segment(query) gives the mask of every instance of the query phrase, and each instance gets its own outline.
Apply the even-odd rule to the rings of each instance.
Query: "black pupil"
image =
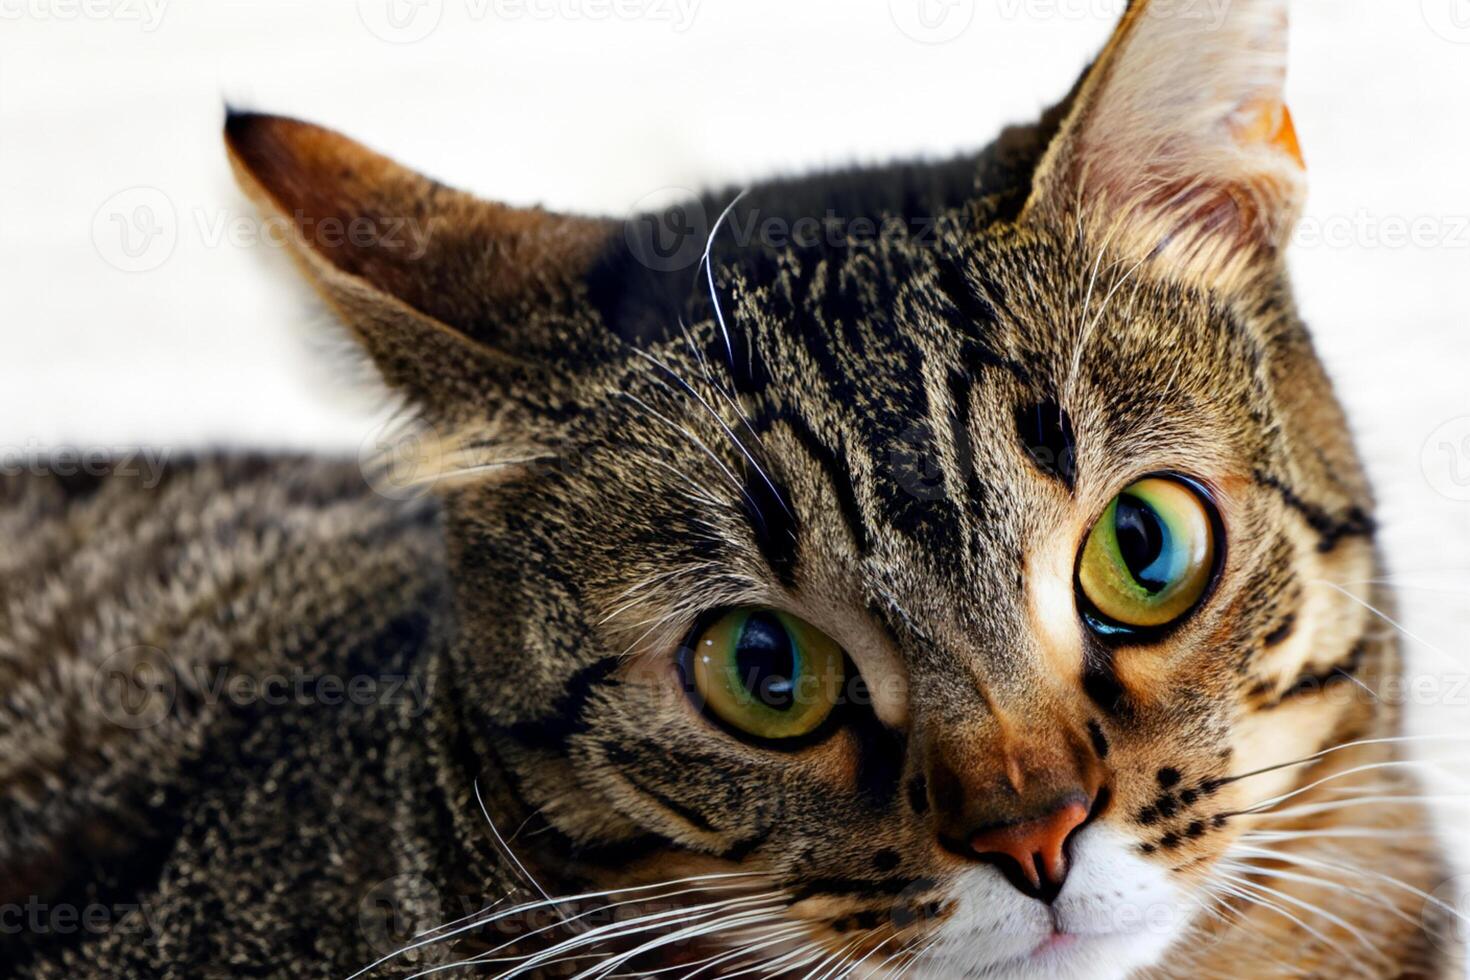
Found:
[[[743,628],[735,653],[737,669],[742,682],[750,693],[766,706],[779,711],[791,710],[795,702],[796,655],[790,635],[782,624],[773,616],[757,613],[748,618]]]
[[[1115,532],[1120,552],[1129,571],[1137,582],[1151,593],[1161,592],[1168,583],[1144,577],[1143,573],[1159,558],[1165,543],[1165,532],[1155,511],[1137,497],[1123,493],[1118,499],[1115,514]]]

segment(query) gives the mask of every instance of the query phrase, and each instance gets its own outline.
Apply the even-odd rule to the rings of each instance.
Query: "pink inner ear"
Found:
[[[1245,146],[1264,144],[1285,154],[1296,163],[1299,169],[1306,171],[1306,166],[1289,107],[1276,99],[1266,99],[1244,104],[1232,125],[1236,139]]]

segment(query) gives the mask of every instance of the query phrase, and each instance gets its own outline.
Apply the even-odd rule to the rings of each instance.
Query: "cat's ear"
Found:
[[[1142,255],[1157,255],[1180,272],[1220,286],[1258,268],[1285,248],[1305,198],[1305,168],[1291,117],[1284,100],[1287,52],[1287,0],[1232,0],[1224,4],[1133,0],[1110,42],[1076,89],[1069,112],[1037,171],[1022,220],[1076,227]]]
[[[225,143],[242,188],[279,222],[292,251],[317,289],[348,325],[388,382],[427,408],[482,398],[514,376],[538,372],[568,338],[562,327],[588,316],[578,286],[616,228],[612,223],[490,203],[442,185],[325,128],[283,117],[231,112],[225,124]]]

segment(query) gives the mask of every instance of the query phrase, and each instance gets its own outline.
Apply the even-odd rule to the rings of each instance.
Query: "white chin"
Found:
[[[1165,871],[1136,855],[1131,841],[1104,825],[1095,824],[1080,832],[1072,850],[1072,871],[1052,908],[1020,894],[994,869],[979,867],[959,877],[954,886],[955,911],[939,930],[930,951],[915,964],[910,974],[925,978],[999,980],[1115,980],[1158,962],[1191,920],[1196,905],[1173,884]]]
[[[1140,956],[1136,936],[1113,935],[1070,937],[1058,944],[1049,945],[1045,939],[1039,940],[1032,949],[1018,956],[998,961],[991,958],[996,951],[992,946],[977,956],[966,956],[963,950],[941,951],[939,955],[920,962],[911,975],[930,980],[1066,980],[1120,980],[1134,971],[1155,961],[1158,956]]]

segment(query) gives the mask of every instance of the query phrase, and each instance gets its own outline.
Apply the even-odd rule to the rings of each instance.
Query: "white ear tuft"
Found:
[[[1246,267],[1279,252],[1287,242],[1305,196],[1304,166],[1292,121],[1284,101],[1287,40],[1287,0],[1227,0],[1223,7],[1169,0],[1134,0],[1105,51],[1084,79],[1065,123],[1037,172],[1023,220],[1085,222],[1093,231],[1101,224],[1111,238],[1175,263],[1180,270],[1217,282],[1233,279]]]

